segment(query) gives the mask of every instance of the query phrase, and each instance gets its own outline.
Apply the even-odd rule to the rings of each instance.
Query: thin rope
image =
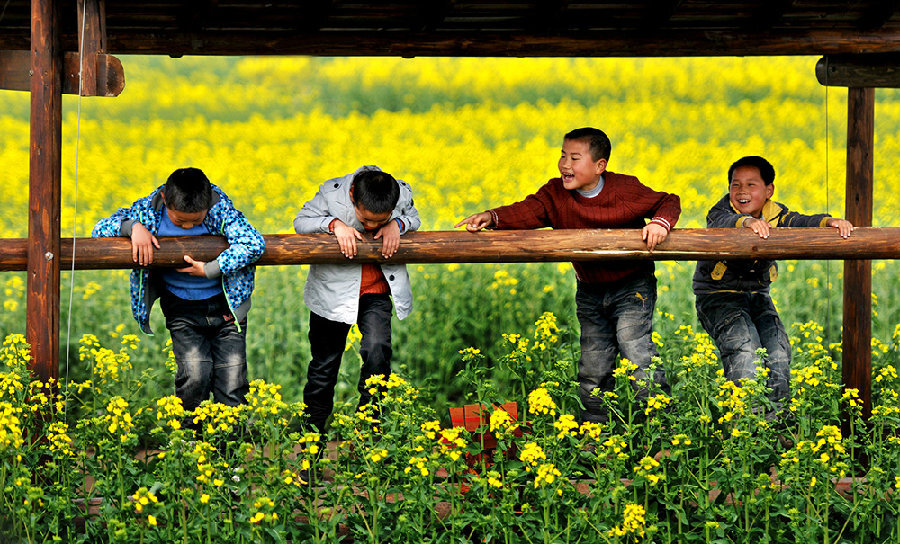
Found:
[[[75,273],[75,249],[77,233],[77,205],[80,137],[80,125],[83,88],[84,46],[84,40],[86,16],[82,13],[80,45],[79,50],[79,79],[77,107],[75,147],[73,206],[72,257],[71,261],[69,295],[67,321],[65,372],[65,387],[68,388],[69,376],[69,366],[71,338],[71,328]]]
[[[829,134],[830,130],[829,107],[829,87],[828,83],[829,69],[829,59],[827,55],[825,57],[825,118],[825,174],[826,196],[826,213],[830,214],[830,201],[829,178],[830,174],[829,159],[829,151],[830,145]],[[825,319],[826,335],[826,339],[831,331],[832,315],[833,310],[832,303],[831,276],[831,260],[825,260],[826,270],[826,301],[827,307]]]
[[[0,11],[0,21],[2,21],[5,15],[6,10],[10,2],[10,0],[6,0],[5,5],[4,3],[3,9],[4,10]]]

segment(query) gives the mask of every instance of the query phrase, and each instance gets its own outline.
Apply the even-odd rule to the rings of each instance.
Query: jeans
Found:
[[[581,420],[602,423],[608,420],[602,397],[603,393],[614,390],[615,380],[613,375],[617,354],[639,366],[634,374],[637,379],[645,379],[652,358],[658,356],[658,352],[652,340],[652,320],[656,299],[656,277],[644,275],[611,285],[592,285],[579,282],[576,293],[577,314],[581,328],[581,356],[579,362],[579,396],[584,408],[581,415]],[[668,386],[662,369],[657,369],[652,379],[667,392]],[[647,391],[639,391],[639,396],[645,396]],[[599,396],[591,395],[596,389]]]
[[[757,367],[761,366],[769,370],[767,386],[772,390],[768,395],[777,408],[789,395],[791,348],[787,334],[769,295],[765,293],[737,292],[698,294],[696,300],[697,315],[702,326],[709,333],[720,353],[726,378],[739,384],[741,379],[756,379]],[[761,348],[766,348],[767,356],[761,361],[756,351]]]
[[[194,410],[212,393],[214,402],[232,406],[246,403],[245,397],[249,390],[246,354],[246,319],[237,326],[223,294],[204,300],[186,300],[166,292],[161,299],[161,305],[172,340],[177,369],[175,380],[175,394],[182,400],[185,410]]]
[[[324,435],[325,425],[334,408],[334,393],[343,354],[346,348],[346,341],[351,325],[330,320],[311,311],[310,318],[309,338],[312,358],[308,368],[307,382],[304,388],[304,402],[307,406],[308,422]],[[372,399],[364,382],[371,376],[381,374],[387,377],[390,373],[390,362],[392,354],[391,339],[391,326],[392,304],[389,294],[365,294],[360,297],[357,322],[362,337],[359,350],[362,362],[358,386],[360,397],[359,406],[366,404]]]

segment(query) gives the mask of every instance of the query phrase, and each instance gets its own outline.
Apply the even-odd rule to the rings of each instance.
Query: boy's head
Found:
[[[765,159],[759,156],[745,156],[732,164],[728,171],[729,185],[729,197],[732,205],[738,212],[747,214],[760,218],[764,204],[774,195],[774,184],[775,172],[773,166]]]
[[[561,156],[558,165],[564,187],[568,190],[573,190],[577,189],[587,191],[595,188],[607,165],[611,149],[611,144],[606,134],[596,128],[581,128],[568,132],[564,138]]]
[[[169,219],[178,227],[188,229],[200,224],[206,216],[211,206],[212,198],[212,190],[210,182],[206,176],[199,168],[181,168],[174,171],[167,180],[163,190],[163,197]]]
[[[363,170],[355,175],[350,190],[350,197],[355,209],[356,217],[367,231],[373,231],[388,222],[400,196],[399,183],[389,174],[375,170]]]

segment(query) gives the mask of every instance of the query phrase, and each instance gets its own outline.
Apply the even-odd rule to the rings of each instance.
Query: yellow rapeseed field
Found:
[[[631,59],[160,58],[125,57],[126,89],[119,98],[83,98],[79,123],[77,97],[64,98],[62,236],[88,236],[95,221],[149,193],[177,167],[197,166],[226,191],[254,225],[265,234],[292,232],[291,219],[323,180],[348,173],[363,164],[376,164],[412,185],[425,230],[446,230],[467,214],[523,198],[555,175],[562,135],[575,127],[594,126],[604,129],[613,141],[609,170],[637,175],[647,186],[680,194],[683,211],[678,227],[703,227],[707,209],[726,192],[726,167],[742,155],[764,154],[777,169],[775,198],[802,212],[843,215],[846,125],[846,90],[819,86],[814,77],[815,58]],[[411,267],[417,308],[413,322],[397,327],[397,359],[429,374],[436,364],[444,369],[436,381],[443,384],[454,375],[456,350],[472,345],[487,348],[503,333],[515,333],[547,310],[558,314],[562,327],[574,327],[571,266],[563,265],[418,265]],[[270,267],[260,271],[249,342],[251,370],[271,380],[288,364],[299,377],[307,359],[306,314],[301,295],[305,267]],[[6,186],[0,195],[0,237],[27,236],[28,138],[28,94],[0,90],[0,157]],[[773,292],[786,323],[824,319],[829,340],[836,341],[840,326],[841,263],[787,262]],[[85,333],[120,335],[137,330],[127,306],[127,274],[122,271],[78,272],[74,287],[73,338]],[[893,225],[900,205],[900,179],[894,165],[900,162],[900,94],[894,90],[876,91],[875,226]],[[684,323],[696,326],[690,284],[693,262],[658,263],[661,334]],[[874,263],[879,332],[891,331],[900,311],[884,303],[900,296],[894,262]],[[4,293],[0,332],[21,332],[24,327],[24,275],[14,272],[0,277]],[[140,348],[152,362],[160,350],[164,335]],[[273,344],[286,348],[273,354]]]

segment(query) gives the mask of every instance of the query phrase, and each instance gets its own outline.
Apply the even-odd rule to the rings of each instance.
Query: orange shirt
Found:
[[[372,263],[361,264],[362,271],[360,289],[360,295],[367,294],[373,294],[390,293],[390,287],[383,273],[380,265]]]

